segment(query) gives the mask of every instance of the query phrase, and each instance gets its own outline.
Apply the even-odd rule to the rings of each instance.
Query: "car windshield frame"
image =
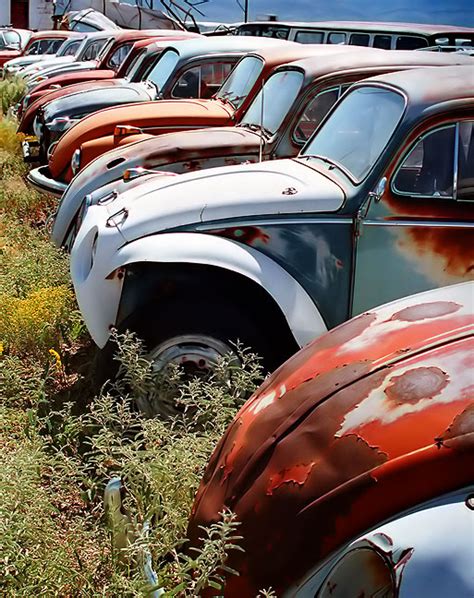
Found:
[[[261,128],[272,136],[276,134],[279,130],[299,96],[303,87],[305,77],[304,72],[298,69],[289,68],[285,68],[274,73],[268,78],[250,105],[241,121],[241,125],[256,125]],[[281,93],[277,94],[272,94],[272,85],[276,84],[282,86],[281,90],[285,89],[285,98]],[[284,88],[280,79],[288,76],[293,77],[290,89],[290,82],[287,81]],[[271,116],[271,122],[269,116]]]
[[[82,40],[74,38],[70,38],[65,40],[56,54],[57,57],[75,56],[77,52],[81,45]],[[75,48],[73,52],[69,53],[71,46]],[[63,52],[69,52],[66,54]]]
[[[223,102],[231,104],[235,110],[239,109],[259,79],[263,71],[265,64],[263,59],[259,56],[249,55],[242,58],[231,71],[217,93],[215,97]],[[241,65],[245,66],[252,61],[255,67],[248,74]],[[255,68],[258,64],[259,68]]]
[[[176,71],[180,61],[180,54],[174,47],[168,47],[161,52],[158,58],[149,68],[146,74],[143,78],[143,80],[151,82],[157,89],[160,94],[161,92],[172,76]],[[167,63],[166,61],[170,58],[174,59]],[[150,77],[154,73],[154,78]]]
[[[407,98],[402,90],[387,85],[375,83],[354,86],[343,95],[337,102],[305,145],[299,156],[304,159],[317,159],[329,165],[330,169],[337,169],[344,173],[356,186],[366,180],[385,151],[403,119],[407,108]],[[362,93],[366,94],[374,91],[387,93],[386,98],[401,100],[398,106],[392,106],[396,111],[386,128],[386,133],[380,138],[367,143],[367,135],[358,131],[358,136],[365,141],[343,156],[346,160],[342,160],[340,156],[335,156],[334,152],[328,151],[334,141],[340,139],[340,131],[333,129],[351,121],[351,126],[364,124],[363,119],[370,119],[370,125],[374,133],[381,131],[380,122],[386,123],[389,116],[391,108],[389,104],[384,104],[380,97],[373,106],[370,115],[361,113],[361,107],[357,108],[357,101]],[[348,157],[355,153],[360,158],[367,154],[364,168],[354,172],[354,166],[347,162]],[[373,114],[376,109],[380,111],[383,106],[387,107],[382,118],[373,119]],[[344,143],[344,149],[351,148],[350,144]],[[354,98],[356,98],[356,110],[353,109]],[[375,146],[376,151],[374,151],[374,141],[378,141]],[[364,131],[365,127],[363,125],[360,130]],[[337,143],[332,149],[337,149]],[[346,141],[350,138],[346,134]],[[345,113],[350,114],[348,119]],[[324,145],[325,141],[327,145],[325,149]]]
[[[3,51],[7,49],[12,50],[15,43],[18,46],[17,50],[21,52],[22,46],[22,39],[19,33],[13,30],[2,30],[0,37],[0,51]],[[14,35],[19,39],[15,42],[8,42],[6,35],[8,34]]]

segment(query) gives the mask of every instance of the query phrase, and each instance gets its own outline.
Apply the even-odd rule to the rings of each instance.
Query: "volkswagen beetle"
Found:
[[[112,326],[135,330],[144,338],[151,354],[162,364],[173,355],[185,360],[196,353],[198,345],[214,353],[236,337],[262,355],[270,370],[315,337],[371,307],[408,294],[473,278],[474,127],[474,66],[455,66],[409,70],[378,76],[353,85],[330,112],[297,158],[217,168],[195,173],[154,177],[123,195],[112,194],[89,208],[85,202],[80,210],[82,223],[71,253],[71,273],[79,305],[89,331],[100,348],[106,346]]]
[[[470,57],[450,54],[404,51],[387,52],[373,49],[320,45],[314,47],[313,56],[276,68],[236,126],[179,132],[158,136],[151,136],[103,154],[81,170],[66,189],[55,217],[52,238],[57,245],[70,247],[77,232],[75,221],[79,208],[86,195],[92,192],[96,198],[127,189],[130,179],[146,175],[151,171],[187,172],[225,165],[295,156],[300,150],[334,103],[351,83],[372,75],[423,66],[473,64]],[[88,153],[97,144],[94,140],[82,145],[82,156],[86,165]],[[125,176],[125,185],[118,182],[126,169],[131,169]],[[97,189],[105,185],[101,193]]]
[[[241,409],[219,443],[207,467],[192,510],[188,531],[192,547],[199,547],[203,527],[218,521],[224,508],[235,512],[242,551],[230,550],[225,565],[238,573],[222,572],[226,579],[223,595],[227,598],[250,598],[271,587],[278,596],[301,598],[359,598],[363,596],[394,598],[471,598],[474,594],[473,560],[474,496],[474,283],[465,283],[412,296],[366,312],[316,340],[278,369]]]

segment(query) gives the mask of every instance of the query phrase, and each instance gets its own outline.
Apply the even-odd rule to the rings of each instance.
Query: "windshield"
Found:
[[[243,118],[242,123],[262,125],[264,129],[273,134],[278,130],[288,112],[298,95],[302,85],[304,76],[302,72],[294,70],[280,71],[269,78],[252,103]]]
[[[339,104],[334,111],[303,150],[302,155],[325,158],[348,171],[357,182],[361,181],[369,172],[390,139],[404,111],[405,101],[402,95],[384,88],[364,86],[356,89],[348,94]]]
[[[144,48],[134,57],[130,61],[126,70],[125,75],[126,79],[132,80],[145,57],[147,53],[146,47]],[[122,64],[122,69],[124,66]]]
[[[58,57],[66,56],[70,56],[75,54],[81,43],[81,40],[74,39],[74,40],[65,41],[57,53]]]
[[[79,54],[78,59],[80,61],[88,61],[96,59],[99,54],[108,40],[105,38],[99,39],[95,38],[87,41]]]
[[[0,35],[0,51],[8,47],[9,48],[21,49],[21,39],[19,35],[14,31],[3,31]]]
[[[179,60],[179,55],[174,49],[168,49],[160,55],[158,59],[154,64],[145,79],[152,81],[157,86],[158,90],[162,90],[164,86],[174,71]]]
[[[263,69],[264,63],[260,58],[249,56],[243,58],[235,67],[218,92],[217,97],[223,100],[228,101],[236,108],[239,108],[253,87]]]

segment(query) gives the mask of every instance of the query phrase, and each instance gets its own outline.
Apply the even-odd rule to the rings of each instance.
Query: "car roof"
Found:
[[[278,21],[254,21],[241,25],[266,25],[271,26],[280,25],[305,29],[320,28],[326,30],[343,30],[394,33],[408,33],[424,35],[440,35],[444,33],[452,33],[457,32],[474,34],[474,28],[461,27],[450,25],[445,25],[395,22],[348,21],[324,21],[302,22]]]
[[[411,66],[415,67],[467,65],[472,64],[474,68],[474,60],[469,56],[457,53],[418,52],[410,50],[394,50],[388,51],[374,48],[358,47],[359,52],[353,50],[357,47],[349,46],[325,46],[318,47],[333,48],[346,48],[346,52],[333,53],[329,51],[325,55],[318,50],[313,57],[297,60],[284,66],[304,69],[306,77],[313,79],[322,77],[342,70],[347,71],[356,70],[360,68],[395,67]],[[324,60],[319,59],[324,56]]]
[[[267,66],[276,65],[281,65],[284,61],[291,62],[307,59],[311,61],[313,56],[318,57],[326,56],[334,54],[346,54],[353,51],[356,53],[360,50],[363,52],[372,50],[373,49],[357,46],[336,45],[322,44],[284,44],[280,45],[265,47],[248,53],[247,56],[257,56],[262,58],[265,62]],[[299,53],[302,59],[297,58]],[[381,49],[377,51],[383,52]]]
[[[65,30],[43,30],[32,33],[29,41],[34,41],[39,39],[50,38],[58,38],[65,39],[71,37],[75,37],[79,35],[83,36],[85,34],[77,32]]]
[[[474,62],[471,57],[467,57],[468,61],[472,61],[472,64],[457,66],[450,66],[440,69],[423,68],[392,73],[373,77],[356,85],[370,85],[375,83],[390,86],[399,90],[407,97],[411,106],[419,105],[421,107],[432,106],[455,100],[474,100]]]
[[[139,41],[144,39],[149,38],[153,39],[154,37],[158,38],[171,36],[174,30],[164,29],[151,29],[147,30],[125,30],[114,32],[114,37],[117,42],[128,40],[135,40]],[[187,32],[181,32],[176,29],[176,34],[180,33],[184,33],[185,36]]]
[[[206,37],[202,36],[191,40],[180,40],[169,44],[169,46],[176,49],[182,58],[188,58],[209,53],[227,52],[231,53],[235,52],[239,53],[248,52],[273,46],[294,44],[294,42],[254,36],[228,36]]]

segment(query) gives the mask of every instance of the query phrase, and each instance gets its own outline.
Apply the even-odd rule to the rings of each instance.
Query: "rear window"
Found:
[[[318,31],[299,31],[296,33],[295,40],[296,42],[304,44],[318,44],[323,43],[324,39],[324,32]]]
[[[420,37],[410,36],[399,36],[396,41],[396,49],[403,50],[414,50],[428,46],[428,43],[426,39]]]
[[[25,54],[30,55],[34,55],[55,54],[59,49],[65,40],[56,38],[52,39],[44,39],[33,42]]]
[[[351,34],[349,42],[349,45],[364,46],[369,46],[370,42],[370,35],[368,34],[356,33],[355,34]]]

